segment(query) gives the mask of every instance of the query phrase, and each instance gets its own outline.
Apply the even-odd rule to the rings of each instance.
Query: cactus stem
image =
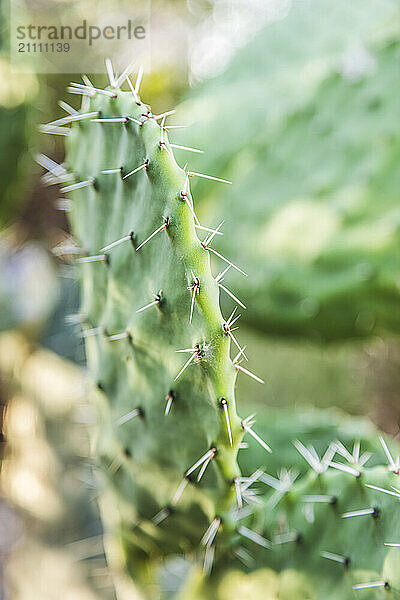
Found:
[[[170,221],[169,217],[164,217],[163,222],[163,224],[158,228],[136,248],[136,252],[156,235],[161,232],[165,230],[168,226],[170,222]]]
[[[236,529],[240,535],[263,547],[267,549],[272,549],[272,543],[264,537],[252,530],[244,526],[240,526]]]
[[[368,509],[364,509],[347,512],[342,514],[342,518],[350,518],[360,516],[364,516],[371,515],[376,519],[379,515],[379,509],[377,508],[366,508]]]

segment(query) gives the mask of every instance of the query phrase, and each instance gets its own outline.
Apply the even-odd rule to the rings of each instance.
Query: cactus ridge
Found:
[[[119,542],[109,546],[110,566],[120,563],[150,596],[159,557],[184,556],[194,567],[187,581],[196,581],[197,564],[201,563],[201,598],[222,598],[219,585],[235,573],[259,572],[268,567],[275,573],[291,572],[306,579],[306,592],[297,590],[299,598],[322,598],[338,585],[340,599],[352,598],[357,588],[400,595],[399,569],[400,550],[383,544],[400,541],[398,521],[398,461],[389,462],[389,466],[364,467],[367,455],[359,456],[359,445],[351,455],[342,445],[331,445],[321,460],[313,449],[296,442],[296,447],[310,465],[310,473],[297,479],[293,469],[282,470],[277,480],[258,467],[250,477],[243,477],[237,459],[245,432],[267,452],[271,449],[254,430],[254,414],[242,419],[237,414],[234,387],[239,370],[262,383],[242,362],[248,358],[233,333],[240,301],[220,283],[230,269],[245,273],[211,246],[222,231],[201,226],[196,216],[189,183],[192,176],[204,176],[179,167],[172,151],[184,148],[170,143],[165,121],[170,111],[156,116],[139,97],[140,72],[135,86],[127,79],[131,91],[120,91],[125,77],[116,78],[108,61],[110,84],[104,91],[89,84],[71,84],[70,92],[83,95],[81,113],[47,125],[47,132],[65,135],[67,145],[66,170],[71,180],[61,189],[71,197],[70,222],[80,256],[78,260],[82,291],[81,315],[89,369],[96,384],[93,394],[99,416],[93,443],[103,482],[101,506],[105,532]],[[236,303],[228,319],[223,318],[219,303],[220,288]],[[224,262],[224,270],[214,278],[211,271],[210,254]],[[231,358],[231,341],[238,353]],[[373,583],[376,587],[356,587]]]

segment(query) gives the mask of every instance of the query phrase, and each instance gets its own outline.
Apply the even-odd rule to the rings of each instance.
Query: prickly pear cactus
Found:
[[[352,456],[340,445],[331,446],[321,461],[313,450],[295,443],[313,469],[313,474],[297,483],[290,467],[278,479],[255,467],[253,476],[243,477],[236,460],[245,435],[262,448],[266,464],[270,448],[254,429],[254,415],[241,419],[236,408],[234,388],[238,371],[259,380],[242,362],[246,358],[232,327],[239,316],[234,305],[228,319],[221,314],[218,294],[222,289],[235,303],[242,304],[221,281],[228,268],[245,274],[214,248],[221,232],[199,224],[189,186],[190,178],[201,175],[179,167],[172,152],[189,149],[169,142],[166,114],[156,115],[138,96],[140,76],[131,91],[120,91],[128,73],[116,79],[109,61],[110,87],[95,89],[86,77],[85,84],[71,84],[70,92],[84,96],[83,110],[77,112],[66,105],[68,116],[45,126],[47,132],[67,136],[67,160],[63,167],[40,157],[52,176],[64,181],[63,191],[70,196],[70,221],[76,245],[69,249],[78,255],[82,293],[81,322],[100,420],[93,441],[93,452],[102,473],[101,503],[109,561],[113,569],[123,567],[148,598],[160,598],[160,565],[173,560],[183,561],[184,583],[179,593],[183,599],[228,597],[224,578],[255,571],[244,585],[262,586],[265,576],[258,570],[268,568],[267,577],[279,577],[278,589],[293,589],[301,579],[298,598],[322,597],[322,593],[340,584],[343,598],[352,597],[352,581],[338,579],[338,570],[320,580],[318,551],[353,557],[354,528],[340,536],[338,524],[344,527],[341,511],[366,510],[373,512],[348,518],[356,529],[368,515],[369,522],[386,524],[362,534],[373,550],[354,561],[354,581],[364,582],[379,573],[381,589],[396,589],[395,572],[400,563],[395,554],[391,567],[381,567],[387,550],[382,541],[388,533],[399,534],[391,524],[398,504],[397,491],[387,501],[397,476],[381,467],[365,475],[357,445]],[[209,265],[212,252],[221,263],[222,273],[214,277]],[[338,451],[353,464],[348,466],[332,461]],[[333,540],[331,545],[320,529],[327,522]],[[326,500],[305,502],[304,496],[318,496]],[[386,489],[386,495],[365,483]],[[122,595],[132,597],[128,586]],[[326,473],[329,464],[337,470]],[[274,496],[264,491],[273,487]]]

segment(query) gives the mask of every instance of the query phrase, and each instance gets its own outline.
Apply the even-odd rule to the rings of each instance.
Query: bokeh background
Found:
[[[176,152],[177,160],[192,170],[233,180],[233,186],[193,178],[192,189],[200,221],[213,228],[224,218],[224,236],[217,239],[218,250],[244,267],[248,279],[229,270],[223,282],[244,302],[238,339],[246,346],[252,369],[267,382],[263,387],[246,378],[239,378],[237,388],[239,412],[256,411],[273,437],[275,428],[287,427],[288,445],[300,429],[305,438],[318,420],[319,440],[335,427],[344,439],[368,436],[374,424],[392,436],[399,436],[400,408],[400,3],[395,0],[186,0],[153,0],[151,8],[151,59],[141,87],[142,96],[157,112],[177,108],[169,123],[189,126],[171,134],[175,142],[204,149],[204,155]],[[63,162],[63,145],[59,137],[38,133],[38,126],[64,115],[57,103],[63,98],[78,108],[76,97],[68,98],[64,88],[81,75],[45,75],[12,71],[8,55],[8,5],[2,0],[0,43],[0,391],[2,433],[0,519],[0,598],[80,600],[115,597],[105,563],[87,431],[95,417],[85,400],[86,381],[83,344],[75,314],[80,308],[65,207],[57,185],[50,185],[34,158],[39,152]],[[107,84],[104,75],[94,75],[91,80],[99,86]],[[167,598],[170,583],[163,583]],[[288,460],[295,460],[285,447]]]

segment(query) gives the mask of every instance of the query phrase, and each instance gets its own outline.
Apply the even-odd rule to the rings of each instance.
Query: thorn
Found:
[[[58,103],[61,108],[66,112],[71,115],[80,114],[74,108],[67,103],[61,100]]]
[[[387,458],[389,463],[389,469],[391,472],[398,473],[400,470],[400,465],[395,462],[386,442],[382,436],[379,436],[379,439]]]
[[[259,479],[260,479],[263,474],[264,476],[264,473],[262,469],[257,469],[250,477],[246,478],[241,478],[242,484],[242,490],[245,491]]]
[[[70,87],[66,88],[68,92],[74,94],[86,95],[92,97],[93,97],[98,93],[110,97],[115,98],[117,97],[116,93],[111,91],[80,84],[78,83],[71,82]]]
[[[241,486],[240,481],[238,477],[234,477],[233,481],[235,488],[236,495],[238,508],[240,509],[243,507],[243,503],[241,491]]]
[[[46,127],[59,126],[69,124],[73,122],[82,120],[89,119],[93,120],[94,117],[98,117],[99,113],[97,110],[92,112],[82,113],[78,113],[64,117],[58,119],[48,123],[41,126]]]
[[[133,241],[134,233],[132,230],[129,234],[109,244],[101,249],[100,252],[105,252],[111,249],[124,242],[129,240]]]
[[[68,174],[66,169],[61,165],[54,161],[52,159],[41,153],[37,153],[35,157],[36,162],[50,173],[57,177],[63,176]]]
[[[105,62],[108,76],[111,88],[115,88],[116,86],[116,82],[112,62],[110,58],[106,58]]]
[[[329,464],[330,467],[337,469],[355,476],[355,477],[359,477],[361,476],[361,472],[347,465],[330,461]]]
[[[139,91],[143,75],[144,71],[142,64],[139,68],[135,84],[135,92],[137,96],[139,95]]]
[[[246,309],[246,307],[232,292],[223,285],[220,283],[218,283],[219,287],[228,295],[240,306],[244,309]]]
[[[72,204],[70,200],[68,199],[60,198],[55,201],[55,206],[57,210],[66,211],[66,212],[71,210]]]
[[[369,509],[364,509],[347,512],[342,514],[342,518],[350,518],[360,516],[364,516],[371,515],[375,518],[377,518],[379,514],[379,510],[376,508],[367,508]]]
[[[122,464],[122,457],[120,456],[116,456],[109,466],[108,469],[109,470],[111,474],[115,474],[121,466]]]
[[[215,235],[220,234],[220,229],[223,225],[225,221],[223,220],[212,233],[212,234],[207,237],[204,241],[203,243],[205,246],[209,246],[215,236]]]
[[[266,383],[260,378],[239,364],[237,363],[235,363],[235,368],[243,372],[261,384],[262,384]],[[242,354],[242,349],[241,352]]]
[[[192,152],[195,153],[203,154],[204,152],[204,151],[190,147],[185,146],[177,144],[169,143],[170,147],[177,149],[179,149]]]
[[[92,186],[94,182],[94,178],[92,178],[87,180],[83,181],[66,186],[65,186],[59,190],[64,193],[65,193],[79,189],[86,187]]]
[[[141,104],[140,99],[136,92],[131,80],[129,76],[126,79],[126,80],[131,91],[134,97],[136,103],[139,105]]]
[[[118,77],[115,82],[115,86],[116,88],[120,88],[126,80],[131,73],[133,69],[134,65],[134,62],[131,62]]]
[[[95,327],[97,328],[84,329],[80,332],[79,337],[84,338],[91,337],[96,335],[100,335],[104,333],[104,331],[103,327]]]
[[[100,262],[108,262],[108,255],[106,254],[100,254],[102,255],[87,256],[76,259],[78,263]]]
[[[323,558],[337,562],[342,564],[346,566],[348,566],[350,561],[348,557],[345,557],[340,555],[325,551],[322,551],[320,555]]]
[[[365,484],[366,486],[367,487],[376,491],[379,491],[395,497],[398,498],[400,498],[400,493],[394,491],[388,490],[385,489],[380,487],[369,484]]]
[[[204,546],[211,546],[214,540],[219,528],[221,524],[221,519],[217,516],[211,523],[204,534],[201,540],[201,544]]]
[[[384,546],[391,547],[400,548],[400,543],[384,543]]]
[[[161,290],[157,293],[159,294],[154,295],[155,300],[149,303],[136,311],[136,313],[139,313],[149,308],[157,305],[160,304],[162,297],[162,290]]]
[[[92,122],[103,123],[126,123],[129,121],[129,117],[99,117],[91,119]]]
[[[208,577],[211,573],[214,559],[215,551],[215,547],[210,545],[211,546],[207,546],[205,553],[204,559],[203,570],[204,577]]]
[[[272,549],[272,543],[264,537],[260,535],[254,531],[243,526],[239,526],[237,529],[238,533],[242,536],[267,549]]]
[[[195,228],[212,233],[216,234],[217,235],[223,235],[222,232],[197,224],[195,224]],[[228,268],[230,268],[229,266]]]
[[[169,131],[171,129],[179,129],[186,128],[189,126],[185,125],[169,125],[165,127],[166,131]]]
[[[229,260],[227,259],[211,247],[205,247],[203,246],[205,250],[208,250],[214,253],[215,255],[228,264],[236,270],[242,274],[247,277],[248,275],[242,270]]]
[[[378,588],[382,587],[388,589],[390,588],[389,583],[384,581],[376,581],[374,582],[357,584],[353,586],[352,587],[353,590],[361,590],[365,589]]]
[[[157,120],[165,118],[175,113],[176,111],[175,109],[171,109],[173,110],[166,111],[158,115],[153,115],[154,119]]]
[[[118,426],[122,425],[134,418],[138,416],[141,416],[142,412],[141,408],[140,407],[134,409],[126,414],[122,416],[117,419],[116,424]]]
[[[157,526],[161,524],[170,514],[170,510],[167,508],[163,508],[151,519],[155,526]]]
[[[173,391],[171,390],[165,399],[167,401],[164,415],[166,416],[169,414],[172,404],[175,399],[175,396]]]
[[[225,417],[228,435],[228,436],[231,448],[233,446],[232,433],[230,421],[229,417],[228,404],[227,399],[222,397],[220,403],[223,409]]]
[[[188,175],[191,176],[196,176],[211,180],[219,182],[228,184],[232,184],[232,182],[231,181],[216,177],[203,174],[196,172],[188,172]]]
[[[245,350],[246,350],[247,346],[246,344],[243,348],[241,348],[237,355],[234,357],[233,361],[232,361],[235,366],[241,355],[243,355]]]
[[[121,174],[122,172],[122,167],[118,167],[120,168],[106,169],[99,172],[102,174]]]
[[[186,476],[181,482],[178,487],[176,491],[172,500],[172,502],[175,506],[178,503],[185,489],[189,482],[189,480]]]
[[[69,128],[60,127],[54,126],[48,126],[40,125],[38,128],[39,132],[49,134],[57,135],[61,135],[65,136],[70,135],[71,131]]]
[[[274,543],[275,545],[279,545],[292,542],[297,542],[299,539],[299,534],[296,532],[288,532],[278,535],[276,535],[274,539]]]
[[[186,477],[193,473],[197,468],[210,459],[211,459],[215,456],[217,451],[215,447],[211,447],[201,458],[196,461],[194,465],[187,470],[185,474]]]
[[[240,547],[236,549],[235,548],[234,553],[237,557],[246,567],[251,569],[253,567],[254,563],[254,559],[248,551],[244,549],[244,548]]]
[[[130,334],[126,331],[123,332],[111,335],[107,337],[108,341],[112,342],[122,340],[120,339],[125,339],[130,337]]]
[[[125,179],[132,175],[141,170],[146,170],[147,165],[148,167],[148,162],[146,159],[145,163],[144,163],[127,174],[122,177],[122,179]]]
[[[191,300],[190,314],[189,323],[191,324],[192,322],[194,306],[195,295],[197,294],[198,296],[200,289],[200,282],[198,278],[194,274],[192,270],[193,284],[187,288],[190,291],[192,291]]]
[[[170,220],[169,217],[165,217],[167,218],[164,218],[163,224],[158,228],[147,238],[136,248],[136,252],[137,251],[149,241],[157,234],[161,232],[166,229],[169,224]]]
[[[251,435],[267,452],[272,452],[271,448],[262,440],[262,438],[252,430],[251,426],[253,422],[250,421],[250,417],[247,417],[247,418],[241,421],[241,423],[243,430]]]
[[[335,496],[323,495],[307,495],[303,497],[303,502],[308,503],[322,503],[335,504],[337,500]]]

